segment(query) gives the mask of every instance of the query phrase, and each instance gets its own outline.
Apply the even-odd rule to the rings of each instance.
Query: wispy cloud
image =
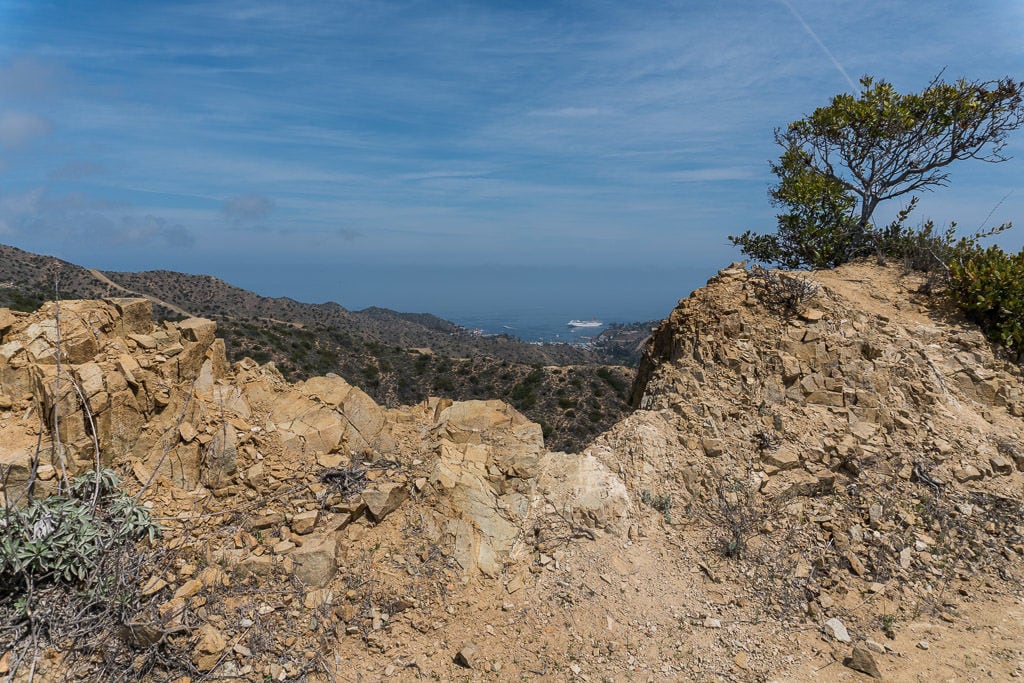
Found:
[[[742,167],[725,167],[692,169],[672,172],[668,175],[672,180],[685,183],[700,182],[717,182],[741,180],[748,180],[759,177],[760,168]]]
[[[10,15],[17,32],[0,27],[0,149],[9,166],[3,199],[17,204],[42,187],[36,205],[0,214],[22,236],[35,214],[43,236],[92,234],[142,243],[182,243],[173,229],[203,236],[196,249],[236,248],[238,229],[252,230],[245,247],[272,260],[281,249],[331,251],[384,260],[397,249],[439,260],[486,256],[490,249],[509,259],[532,260],[540,240],[547,250],[608,260],[669,258],[697,238],[717,244],[738,227],[772,222],[764,191],[772,179],[766,161],[777,155],[770,131],[826,102],[854,74],[875,72],[906,88],[918,87],[944,63],[954,75],[987,76],[1024,72],[1024,13],[1004,2],[973,8],[943,0],[940,10],[910,0],[812,3],[808,0],[767,3],[677,2],[583,3],[568,10],[556,4],[461,3],[433,6],[388,1],[308,2],[212,0],[200,3],[146,3],[136,7],[130,20],[102,5],[69,18],[50,6]],[[59,205],[72,192],[121,203],[117,207]],[[1020,161],[998,169],[1022,177]],[[1024,211],[1023,191],[1006,208]]]
[[[49,172],[48,178],[53,181],[79,180],[98,175],[103,173],[103,167],[97,163],[86,161],[77,160],[67,162]]]
[[[85,251],[93,251],[98,248],[107,249],[133,245],[155,245],[171,247],[184,247],[194,244],[194,233],[185,226],[125,204],[76,192],[56,195],[41,187],[27,191],[0,194],[0,233],[8,239],[24,240],[32,245],[79,246]]]
[[[275,203],[270,197],[254,194],[245,194],[232,197],[223,202],[223,211],[230,224],[237,228],[251,228],[264,222],[270,215],[274,209]]]
[[[32,113],[8,110],[0,112],[0,146],[17,149],[26,145],[38,138],[48,135],[52,131],[53,125],[45,118]]]
[[[43,100],[51,97],[60,89],[67,77],[67,71],[57,64],[29,56],[22,55],[14,58],[7,63],[0,65],[0,95],[6,100]]]

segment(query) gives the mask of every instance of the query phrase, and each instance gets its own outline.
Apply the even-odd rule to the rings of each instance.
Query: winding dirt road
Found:
[[[148,294],[134,291],[127,288],[113,281],[100,271],[95,269],[86,269],[92,276],[101,282],[109,286],[136,297],[145,298],[178,314],[187,318],[196,317],[195,315],[175,305],[162,300]]]

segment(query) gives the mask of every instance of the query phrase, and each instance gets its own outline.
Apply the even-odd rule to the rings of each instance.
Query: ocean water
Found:
[[[668,315],[677,303],[714,273],[690,268],[493,266],[371,266],[359,264],[319,266],[306,264],[300,267],[278,267],[272,271],[241,268],[219,268],[216,276],[266,296],[286,296],[308,303],[334,301],[353,311],[375,305],[403,312],[430,313],[485,334],[508,334],[527,341],[551,341],[584,342],[605,328],[569,329],[567,322],[573,319],[597,319],[606,324],[659,320]]]

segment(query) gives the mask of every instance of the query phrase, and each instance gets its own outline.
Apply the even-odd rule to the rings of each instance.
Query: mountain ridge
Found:
[[[304,303],[288,297],[265,297],[209,275],[196,275],[161,269],[140,272],[100,271],[0,244],[0,283],[0,304],[31,311],[53,297],[55,275],[61,297],[86,299],[130,295],[151,299],[157,319],[174,321],[194,315],[216,320],[231,362],[249,356],[260,362],[274,361],[286,379],[299,380],[334,371],[386,406],[414,403],[434,394],[458,400],[499,396],[508,398],[529,417],[543,425],[550,441],[564,450],[577,450],[629,410],[623,388],[632,382],[640,332],[609,333],[591,349],[567,344],[533,344],[505,336],[477,336],[450,322],[428,313],[405,313],[373,306],[354,312],[335,302]]]

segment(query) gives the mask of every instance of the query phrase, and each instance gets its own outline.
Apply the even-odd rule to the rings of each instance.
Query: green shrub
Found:
[[[996,245],[985,249],[976,248],[962,258],[953,262],[950,267],[949,292],[953,300],[969,318],[978,323],[989,338],[1003,345],[1019,358],[1024,356],[1024,250],[1017,254],[1008,254]]]
[[[603,380],[619,394],[624,394],[628,387],[625,381],[613,374],[611,370],[605,367],[602,367],[597,370],[597,376]]]
[[[11,507],[0,510],[0,585],[11,591],[23,589],[41,582],[56,581],[70,583],[85,581],[104,552],[131,544],[144,537],[155,539],[160,533],[159,527],[151,519],[149,510],[117,489],[121,479],[111,470],[90,471],[72,481],[69,494],[32,499],[22,507]]]
[[[777,216],[778,226],[775,234],[757,234],[749,230],[738,236],[730,236],[729,240],[747,256],[759,262],[775,264],[783,268],[832,268],[869,252],[866,228],[851,216],[857,201],[840,182],[809,170],[810,156],[798,147],[789,147],[771,168],[781,181],[770,192],[773,204],[788,210]]]
[[[641,500],[644,504],[663,514],[666,523],[671,523],[671,510],[674,506],[674,502],[671,494],[653,494],[650,490],[642,490]]]

